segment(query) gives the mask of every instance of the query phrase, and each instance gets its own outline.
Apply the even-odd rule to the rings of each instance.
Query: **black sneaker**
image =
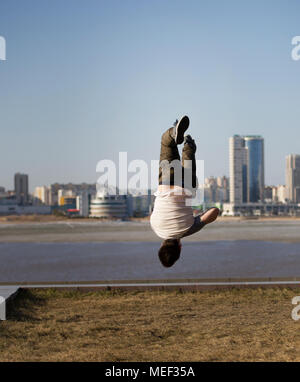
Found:
[[[184,134],[187,129],[188,129],[189,125],[189,119],[187,116],[183,116],[179,121],[177,119],[176,122],[174,124],[174,139],[177,145],[183,143],[184,139]]]
[[[188,145],[195,153],[197,147],[193,138],[189,135],[188,135],[184,137],[184,145]]]

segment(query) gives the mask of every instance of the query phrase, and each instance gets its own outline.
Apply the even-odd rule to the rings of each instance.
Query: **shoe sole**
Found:
[[[197,147],[194,140],[190,135],[186,135],[184,138],[184,146],[183,150],[185,150],[187,146],[193,150],[195,150],[195,152]]]
[[[176,133],[175,140],[177,144],[179,144],[183,143],[184,139],[184,134],[187,129],[188,129],[189,125],[189,118],[186,116],[185,116],[181,118],[176,127]]]

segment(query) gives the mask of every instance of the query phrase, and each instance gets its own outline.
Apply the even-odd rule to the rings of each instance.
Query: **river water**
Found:
[[[162,267],[158,259],[157,253],[160,243],[156,242],[125,241],[119,242],[0,242],[0,282],[19,282],[84,281],[139,280],[202,278],[208,279],[225,278],[254,278],[277,277],[300,277],[300,242],[273,242],[257,240],[224,240],[214,241],[185,241],[183,245],[181,257],[173,267],[168,269]]]

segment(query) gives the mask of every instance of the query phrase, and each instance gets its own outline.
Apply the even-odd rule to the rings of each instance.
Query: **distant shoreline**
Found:
[[[69,222],[73,224],[85,222],[104,222],[102,223],[119,222],[120,219],[94,218],[73,218],[51,215],[8,215],[6,216],[0,216],[0,224],[18,223],[22,224],[40,222],[50,223],[53,222]],[[300,221],[300,217],[290,216],[274,216],[266,217],[268,216],[254,217],[237,217],[219,216],[217,221],[231,221],[235,222],[244,221]],[[120,221],[127,222],[148,222],[150,217],[148,216],[141,218],[129,218]]]
[[[160,242],[161,240],[152,230],[150,225],[149,218],[136,218],[125,220],[117,220],[78,218],[59,218],[47,216],[40,217],[26,216],[13,217],[11,215],[7,220],[0,216],[0,242],[75,242]],[[219,217],[216,222],[206,227],[194,235],[184,238],[184,242],[197,241],[231,241],[250,240],[276,242],[280,241],[292,243],[300,242],[300,218],[283,217],[248,219],[237,217]]]

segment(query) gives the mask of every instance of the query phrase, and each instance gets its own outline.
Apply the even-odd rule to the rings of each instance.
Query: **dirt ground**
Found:
[[[110,291],[86,292],[66,291],[50,289],[24,290],[7,306],[7,321],[0,322],[0,361],[300,361],[300,321],[294,321],[290,315],[294,306],[291,301],[294,296],[300,295],[300,289],[252,289],[248,288],[194,292],[190,291]]]

